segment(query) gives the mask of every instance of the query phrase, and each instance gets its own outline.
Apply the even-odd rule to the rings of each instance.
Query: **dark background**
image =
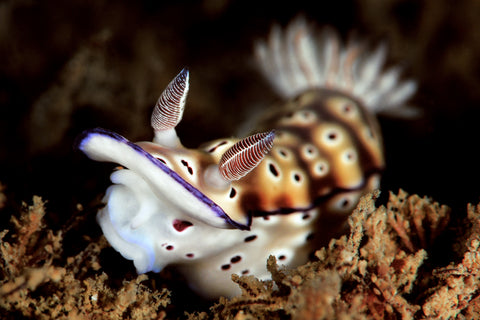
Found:
[[[45,1],[1,1],[0,11],[0,180],[5,186],[10,205],[14,207],[23,201],[30,201],[33,194],[48,200],[48,223],[59,228],[72,218],[81,214],[80,202],[88,215],[109,183],[108,177],[112,166],[91,161],[72,148],[75,137],[84,129],[100,126],[113,130],[134,141],[152,139],[149,120],[153,105],[166,84],[186,65],[191,70],[191,86],[184,119],[177,130],[185,146],[194,147],[206,140],[231,135],[252,110],[270,105],[277,99],[255,68],[251,53],[254,40],[266,37],[273,21],[284,25],[301,12],[320,26],[332,25],[345,39],[352,29],[373,43],[386,39],[390,46],[389,63],[397,62],[405,67],[405,76],[418,79],[419,91],[411,103],[423,111],[423,117],[413,120],[381,118],[388,167],[383,179],[383,194],[403,188],[408,192],[429,196],[463,214],[468,202],[478,203],[480,194],[479,120],[480,114],[480,1],[411,1],[391,0],[261,2],[256,0],[232,1],[227,0],[181,1],[105,1],[101,0]],[[8,221],[8,216],[2,215],[1,223]]]

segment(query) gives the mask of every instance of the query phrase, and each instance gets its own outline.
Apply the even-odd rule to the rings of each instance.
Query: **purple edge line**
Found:
[[[74,144],[74,148],[80,150],[86,154],[87,153],[83,150],[83,146],[93,135],[103,135],[118,141],[127,145],[141,155],[145,157],[180,184],[189,192],[206,205],[214,212],[217,217],[221,217],[228,223],[234,227],[241,230],[250,230],[251,221],[251,217],[249,214],[247,225],[240,224],[232,219],[225,213],[223,209],[200,191],[182,178],[174,171],[169,168],[157,159],[137,145],[120,135],[114,132],[101,128],[95,128],[93,129],[85,130],[78,136]]]

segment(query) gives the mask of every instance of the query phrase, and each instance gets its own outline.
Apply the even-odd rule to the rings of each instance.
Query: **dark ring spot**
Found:
[[[280,176],[279,175],[279,173],[277,169],[274,164],[269,163],[271,164],[269,164],[269,169],[272,174],[276,177]]]
[[[256,235],[252,235],[247,237],[243,240],[246,242],[250,242],[256,239],[257,237]]]
[[[231,263],[239,263],[237,262],[241,261],[241,256],[237,256],[239,255],[232,257],[231,259]]]
[[[178,232],[182,232],[183,231],[187,228],[194,225],[194,224],[188,221],[184,221],[176,219],[173,222],[173,226]]]
[[[225,264],[221,266],[221,267],[222,270],[226,270],[230,269],[231,265],[230,267],[230,264]]]
[[[189,165],[187,161],[182,159],[181,162],[186,168],[187,166],[187,169],[190,175],[193,175],[193,170]]]
[[[348,113],[352,111],[353,109],[353,105],[351,103],[347,103],[347,104],[343,106],[343,109],[344,113]]]
[[[279,150],[279,154],[283,157],[286,158],[287,157],[287,153],[283,150]]]

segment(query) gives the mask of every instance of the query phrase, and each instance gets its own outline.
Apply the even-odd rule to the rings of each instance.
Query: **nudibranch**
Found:
[[[217,139],[194,149],[184,147],[178,137],[175,128],[182,118],[189,87],[189,70],[183,69],[168,85],[156,103],[151,119],[154,136],[153,142],[133,143],[120,135],[104,129],[87,130],[78,138],[78,148],[93,160],[117,163],[121,167],[110,175],[113,185],[109,187],[103,200],[105,205],[98,213],[97,219],[109,243],[127,259],[132,260],[138,272],[159,271],[171,264],[183,274],[193,290],[208,298],[237,295],[241,290],[231,280],[231,274],[254,275],[260,279],[270,279],[265,263],[271,254],[281,264],[291,268],[304,263],[316,248],[344,230],[347,218],[363,193],[379,188],[379,179],[384,166],[382,140],[375,114],[381,112],[402,112],[402,106],[416,91],[415,81],[400,81],[400,68],[383,69],[387,49],[382,45],[372,52],[362,49],[362,44],[357,42],[342,45],[337,35],[331,31],[317,32],[302,18],[297,18],[283,30],[277,26],[273,28],[267,41],[257,43],[255,53],[261,70],[276,91],[286,102],[281,106],[268,110],[255,120],[254,133],[242,139],[230,138]]]

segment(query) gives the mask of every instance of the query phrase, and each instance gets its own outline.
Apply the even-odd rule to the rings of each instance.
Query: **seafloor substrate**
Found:
[[[232,276],[232,280],[242,288],[242,295],[231,299],[221,298],[202,310],[183,312],[171,299],[177,289],[166,287],[145,274],[129,279],[113,279],[102,267],[102,251],[110,249],[103,235],[93,239],[85,235],[85,247],[73,256],[65,256],[64,239],[69,230],[53,231],[44,222],[46,207],[42,199],[35,197],[30,205],[24,204],[16,215],[12,216],[9,228],[1,231],[0,300],[0,318],[5,319],[165,319],[181,317],[192,319],[445,319],[471,319],[479,317],[480,271],[480,206],[468,205],[466,220],[451,219],[452,214],[449,208],[432,201],[400,190],[398,194],[391,193],[386,206],[374,206],[378,193],[369,194],[362,199],[349,219],[350,233],[338,239],[332,239],[327,247],[319,249],[314,260],[293,270],[286,270],[277,266],[274,256],[266,262],[272,275],[272,281],[262,282],[251,276]],[[4,194],[0,192],[0,209],[6,202]]]

